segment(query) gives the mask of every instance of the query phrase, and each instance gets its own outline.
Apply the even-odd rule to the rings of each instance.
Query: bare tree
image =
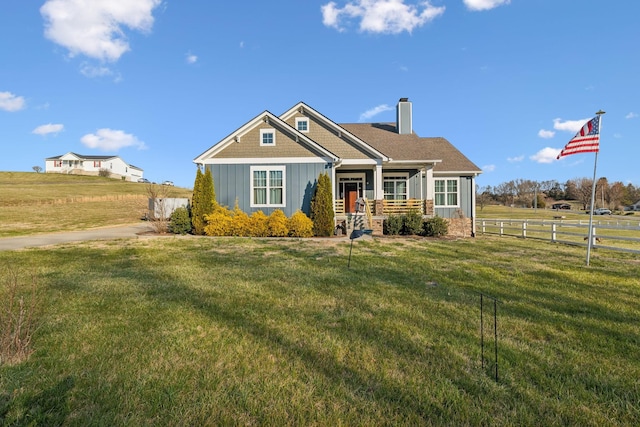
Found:
[[[169,219],[170,213],[164,200],[173,196],[173,187],[171,186],[161,185],[153,183],[148,183],[146,189],[149,200],[147,219],[151,222],[152,226],[157,233],[167,233],[168,231]]]
[[[43,172],[42,171],[42,167],[40,166],[33,166],[32,169],[37,173]]]
[[[575,185],[576,189],[576,200],[583,204],[583,209],[587,209],[590,205],[592,191],[593,181],[592,179],[586,178],[578,178],[574,180]]]

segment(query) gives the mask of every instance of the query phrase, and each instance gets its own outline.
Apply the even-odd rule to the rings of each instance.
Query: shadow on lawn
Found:
[[[35,425],[50,426],[56,426],[63,425],[70,412],[68,401],[70,391],[74,388],[75,382],[73,378],[69,376],[59,382],[54,386],[32,397],[26,399],[24,403],[15,401],[7,394],[0,395],[0,420],[2,425],[19,426],[31,426]],[[18,415],[16,419],[5,419],[12,409]]]

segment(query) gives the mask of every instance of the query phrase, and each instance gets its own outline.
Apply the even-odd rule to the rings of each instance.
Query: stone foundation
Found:
[[[448,235],[458,237],[472,237],[472,220],[469,218],[447,218],[448,226]]]

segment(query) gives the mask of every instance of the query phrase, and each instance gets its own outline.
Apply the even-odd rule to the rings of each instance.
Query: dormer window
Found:
[[[307,133],[309,130],[309,119],[306,117],[298,117],[295,119],[296,129],[300,132]]]
[[[275,146],[276,142],[275,135],[275,129],[261,129],[260,132],[260,145],[263,146]]]

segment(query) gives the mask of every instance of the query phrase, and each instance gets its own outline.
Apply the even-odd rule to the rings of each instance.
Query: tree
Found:
[[[203,175],[200,168],[198,166],[194,183],[192,199],[191,212],[192,228],[193,234],[200,235],[204,234],[205,221],[202,212],[202,187]]]
[[[331,186],[331,181],[327,173],[322,173],[319,177],[311,203],[311,218],[313,221],[313,229],[314,235],[318,236],[327,237],[332,235],[334,227],[334,213]]]
[[[32,169],[37,173],[43,172],[42,171],[42,167],[40,166],[33,166]]]
[[[593,180],[588,178],[580,178],[575,180],[576,195],[576,199],[582,204],[585,210],[590,206],[593,182]]]

